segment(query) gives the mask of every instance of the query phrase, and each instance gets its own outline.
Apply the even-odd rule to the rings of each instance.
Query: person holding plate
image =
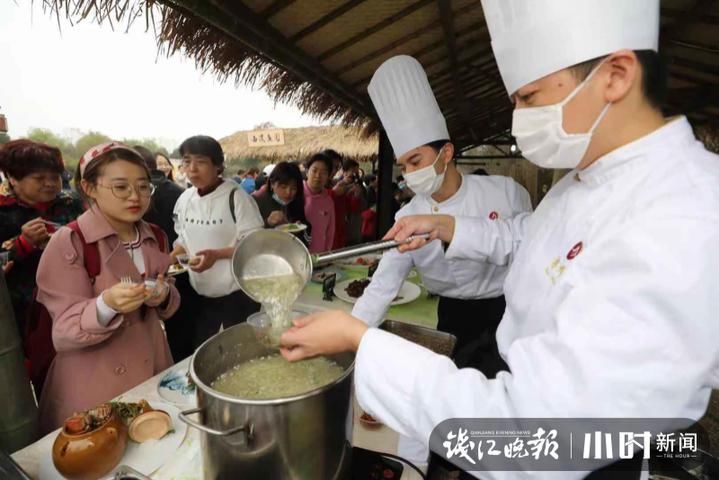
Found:
[[[305,215],[304,208],[304,198],[303,179],[299,167],[293,163],[283,161],[274,166],[267,184],[253,194],[266,228],[276,228],[285,226],[287,231],[297,236],[305,245],[309,246],[311,239],[311,227]]]

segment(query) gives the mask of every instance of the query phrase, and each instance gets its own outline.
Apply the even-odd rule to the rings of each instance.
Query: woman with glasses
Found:
[[[174,211],[175,229],[178,236],[173,255],[185,254],[189,256],[189,280],[193,289],[198,295],[189,302],[184,301],[180,314],[182,322],[174,327],[185,332],[192,331],[191,348],[184,353],[188,355],[208,338],[218,332],[221,325],[225,328],[244,321],[252,313],[259,311],[260,306],[241,291],[233,277],[231,269],[231,259],[237,242],[250,231],[263,228],[264,223],[257,206],[250,196],[232,180],[223,178],[224,156],[221,146],[215,139],[207,136],[194,136],[185,140],[180,147],[184,170],[193,186],[184,191],[176,203]],[[172,344],[176,342],[176,331],[168,331]]]
[[[154,188],[150,181],[148,169],[139,153],[124,144],[112,142],[94,147],[81,158],[75,177],[75,185],[91,207],[76,222],[57,231],[45,249],[37,272],[38,301],[45,306],[52,319],[52,339],[57,353],[49,370],[40,400],[40,427],[44,433],[59,427],[68,416],[111,399],[172,365],[172,359],[161,323],[172,315],[179,305],[179,294],[171,282],[165,280],[164,275],[171,264],[166,236],[158,227],[146,223],[141,219],[149,205]],[[145,282],[154,279],[154,286]]]
[[[6,279],[19,331],[24,340],[28,313],[35,285],[35,277],[43,249],[59,225],[67,224],[83,212],[82,202],[77,196],[62,190],[62,176],[64,165],[60,150],[54,147],[24,139],[12,141],[0,147],[0,169],[7,180],[0,194],[0,264],[13,264],[7,271]]]

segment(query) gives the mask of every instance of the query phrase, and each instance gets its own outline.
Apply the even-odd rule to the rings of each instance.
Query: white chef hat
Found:
[[[426,74],[420,63],[412,57],[400,54],[385,61],[374,74],[368,86],[368,93],[391,143],[397,158],[410,150],[434,141],[449,139],[449,135],[445,120],[432,91]]]
[[[511,95],[523,86],[545,76],[565,68],[624,49],[658,51],[660,0],[482,0],[482,5],[492,41],[492,48],[507,91]]]

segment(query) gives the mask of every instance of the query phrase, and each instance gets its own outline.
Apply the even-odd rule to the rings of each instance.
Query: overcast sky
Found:
[[[98,25],[88,20],[73,26],[63,20],[61,32],[54,16],[42,11],[40,0],[32,8],[29,0],[1,0],[0,5],[0,110],[8,119],[10,135],[14,138],[24,135],[32,127],[43,127],[71,136],[80,131],[96,130],[116,138],[157,138],[170,149],[189,135],[201,133],[219,138],[267,121],[286,128],[319,124],[316,119],[302,114],[294,107],[273,103],[263,91],[253,91],[245,87],[236,88],[232,83],[219,84],[212,74],[198,71],[192,61],[179,55],[158,58],[153,32],[145,32],[144,18],[134,23],[129,33],[124,33],[124,25],[113,31],[109,24]]]

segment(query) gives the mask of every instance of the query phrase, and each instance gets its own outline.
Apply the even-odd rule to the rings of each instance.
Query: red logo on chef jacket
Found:
[[[566,256],[567,260],[572,260],[576,257],[582,252],[583,248],[583,242],[580,241],[572,247]]]
[[[499,216],[498,212],[494,211],[492,211],[489,215],[489,219],[492,220],[496,220],[500,217]]]

